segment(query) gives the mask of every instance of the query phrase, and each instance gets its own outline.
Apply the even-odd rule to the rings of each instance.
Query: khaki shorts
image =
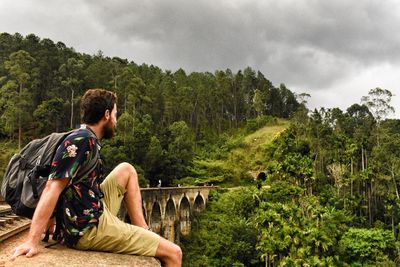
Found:
[[[100,216],[98,226],[91,229],[82,236],[76,246],[77,249],[84,250],[104,251],[109,252],[127,254],[131,254],[147,256],[155,256],[160,240],[160,236],[152,232],[140,227],[123,222],[117,216],[122,201],[126,190],[120,186],[112,173],[106,177],[106,178],[100,186],[104,196],[103,202],[104,206],[104,213]]]

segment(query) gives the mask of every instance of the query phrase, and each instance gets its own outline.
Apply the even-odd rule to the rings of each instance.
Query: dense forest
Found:
[[[249,121],[253,126],[263,122],[266,115],[288,118],[299,106],[296,95],[282,84],[277,88],[261,73],[248,68],[233,74],[231,70],[201,73],[186,73],[181,68],[175,72],[161,70],[157,66],[143,64],[139,65],[117,57],[111,58],[104,56],[100,50],[95,56],[76,52],[61,42],[56,43],[48,39],[41,39],[33,34],[27,35],[1,33],[0,38],[0,138],[4,140],[17,141],[19,148],[33,138],[43,136],[54,131],[65,131],[78,126],[80,121],[79,110],[80,97],[89,88],[105,88],[116,92],[118,96],[119,119],[118,124],[118,136],[103,151],[108,169],[122,161],[133,162],[142,175],[142,185],[149,183],[154,186],[160,178],[164,185],[172,185],[175,180],[192,175],[189,170],[196,149],[200,149],[221,134],[245,126]],[[9,155],[3,154],[3,164]]]
[[[354,104],[344,112],[338,108],[309,111],[302,106],[292,117],[290,126],[263,147],[258,153],[263,156],[262,163],[268,178],[261,189],[250,186],[213,194],[207,210],[195,219],[194,230],[189,237],[183,241],[187,266],[400,266],[399,224],[400,154],[400,120],[386,119],[387,115],[394,110],[390,103],[392,95],[389,90],[375,88],[370,90],[367,96],[362,97],[361,104]]]
[[[207,209],[193,218],[193,228],[190,235],[181,239],[186,266],[400,266],[399,222],[400,191],[400,120],[387,118],[394,109],[391,105],[392,92],[379,88],[368,90],[361,100],[344,111],[338,108],[307,110],[307,94],[296,95],[283,84],[276,87],[263,74],[248,67],[235,73],[228,69],[201,73],[187,73],[181,69],[173,72],[144,64],[140,65],[117,57],[109,58],[100,51],[95,55],[82,54],[60,42],[39,38],[33,34],[27,35],[1,33],[0,39],[0,178],[11,155],[30,140],[57,131],[65,131],[79,126],[79,100],[87,88],[105,88],[116,92],[118,96],[118,113],[117,137],[104,143],[103,153],[107,171],[123,160],[133,163],[140,174],[142,186],[155,186],[161,179],[163,186],[182,184],[192,185],[211,184],[220,185],[221,189],[212,194]],[[249,171],[264,171],[268,178],[260,189],[256,186]]]

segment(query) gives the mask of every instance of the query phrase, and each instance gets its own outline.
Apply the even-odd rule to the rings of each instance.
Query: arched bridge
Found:
[[[157,188],[145,188],[141,189],[144,214],[147,222],[152,230],[171,241],[179,241],[180,235],[186,235],[190,233],[193,215],[194,215],[204,209],[207,203],[210,190],[216,189],[216,187],[210,186],[205,186],[203,187],[179,187]]]

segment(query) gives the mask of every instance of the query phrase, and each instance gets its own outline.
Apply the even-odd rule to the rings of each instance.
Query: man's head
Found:
[[[81,100],[80,111],[81,109],[81,122],[88,125],[97,125],[102,124],[103,138],[107,139],[113,137],[115,133],[116,120],[117,110],[116,104],[117,98],[115,93],[102,89],[89,89],[84,95]]]

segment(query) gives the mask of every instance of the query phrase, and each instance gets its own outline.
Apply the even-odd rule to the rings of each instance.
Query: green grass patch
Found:
[[[252,183],[253,178],[251,175],[252,172],[265,169],[267,163],[265,157],[265,147],[269,144],[285,130],[289,126],[290,122],[286,120],[276,119],[272,125],[265,126],[253,132],[248,133],[247,129],[238,130],[235,134],[231,135],[224,134],[213,144],[209,144],[199,153],[197,158],[193,162],[191,169],[191,176],[181,180],[177,183],[188,185],[189,184],[196,185],[211,184],[223,186],[235,186],[248,184]]]

